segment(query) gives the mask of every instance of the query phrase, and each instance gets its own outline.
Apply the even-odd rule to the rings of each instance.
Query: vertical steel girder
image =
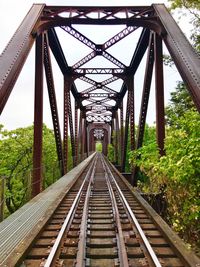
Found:
[[[153,68],[154,60],[154,36],[152,32],[150,36],[149,45],[147,59],[145,73],[142,96],[140,113],[138,127],[137,139],[136,146],[137,149],[141,147],[143,142],[144,133],[146,120],[147,111],[149,99],[150,89],[151,85]]]
[[[85,154],[88,158],[89,155],[88,142],[88,132],[87,127],[86,116],[84,116],[84,123],[83,127],[84,131],[84,137],[83,141],[84,145],[84,156]]]
[[[84,152],[85,136],[85,129],[84,124],[85,120],[84,115],[82,110],[81,112],[81,140],[80,140],[81,142],[80,147],[81,145],[80,150],[81,156],[81,160],[85,159],[84,158]]]
[[[102,146],[102,151],[105,156],[107,156],[108,152],[108,131],[104,131],[104,136]]]
[[[81,147],[82,141],[82,132],[83,134],[82,129],[82,111],[80,110],[79,120],[78,133],[77,148],[77,152],[78,150],[77,155],[77,161],[80,162],[82,161],[82,151]]]
[[[69,121],[70,137],[71,141],[71,145],[73,162],[73,166],[75,166],[75,142],[74,137],[73,122],[72,113],[71,102],[70,91],[72,84],[72,80],[69,76],[65,75],[64,78],[64,150],[66,150],[64,153],[64,159],[67,165],[68,149],[67,151],[68,143],[68,119]]]
[[[36,60],[35,69],[35,97],[34,120],[34,134],[33,157],[33,169],[32,190],[32,195],[33,197],[40,193],[42,184],[42,145],[43,111],[43,73],[44,51],[44,37],[42,33],[41,35],[37,37],[36,42],[36,47],[35,62]]]
[[[71,101],[70,92],[69,90],[68,97],[68,108],[69,124],[70,134],[71,144],[72,152],[73,162],[73,166],[75,166],[75,141],[74,134],[73,121],[72,112]]]
[[[92,150],[92,144],[94,136],[93,134],[93,130],[91,130],[90,132],[89,130],[88,137],[88,142],[89,140],[88,144],[88,148],[89,154]]]
[[[123,145],[122,163],[121,169],[122,167],[122,172],[125,172],[126,158],[127,147],[128,141],[128,134],[129,124],[130,108],[130,94],[131,94],[130,90],[128,90],[127,103],[126,115],[125,122],[124,136]]]
[[[128,80],[128,87],[130,91],[130,98],[129,102],[130,108],[130,149],[133,150],[135,149],[135,112],[134,95],[134,80],[131,76]]]
[[[149,46],[147,56],[145,73],[143,86],[143,90],[141,104],[139,119],[137,136],[136,145],[136,149],[140,148],[141,147],[143,142],[144,134],[146,119],[148,105],[150,92],[152,78],[154,59],[154,34],[151,32],[149,40]],[[131,182],[133,186],[137,186],[137,175],[138,169],[139,168],[135,167],[132,170],[132,177]]]
[[[64,163],[65,173],[67,173],[68,167],[68,126],[69,108],[68,95],[70,91],[71,84],[69,79],[67,78],[69,77],[64,76],[64,111],[63,124],[64,122],[63,129],[64,133],[63,134],[63,151]]]
[[[131,150],[134,150],[135,148],[135,131],[134,108],[134,90],[133,77],[129,76],[126,81],[126,85],[128,89],[127,104],[126,116],[125,123],[124,145],[124,148],[122,162],[122,172],[126,171],[125,170],[126,160],[127,149],[128,139],[129,121],[130,118],[130,136]]]
[[[121,152],[120,157],[121,155],[121,171],[122,169],[123,158],[124,144],[124,123],[123,116],[124,116],[123,112],[124,114],[123,109],[123,100],[122,100],[120,108],[120,138]]]
[[[32,33],[36,25],[40,18],[42,12],[45,5],[41,4],[36,4],[38,5],[33,5],[29,12],[26,16],[23,21],[2,53],[0,57],[0,114],[1,114],[17,79],[24,64],[33,44],[34,40]]]
[[[75,161],[75,166],[77,165],[78,161],[78,110],[76,100],[75,102],[75,116],[74,114],[75,120],[75,158],[74,163]]]
[[[116,164],[119,164],[119,150],[120,152],[119,147],[120,143],[119,134],[119,122],[118,109],[115,114],[115,133],[116,131],[115,140],[115,158]]]
[[[53,76],[51,62],[49,47],[48,38],[47,34],[45,34],[44,37],[44,62],[46,77],[48,91],[50,104],[54,131],[55,139],[56,143],[57,153],[62,177],[64,174],[64,164],[61,135],[60,129],[58,112],[57,105]]]
[[[113,146],[114,144],[114,135],[113,137],[114,133],[114,129],[115,131],[114,126],[114,124],[115,114],[112,114],[111,127],[111,134],[110,139],[111,141],[110,142]]]
[[[154,34],[154,41],[155,67],[155,86],[156,106],[156,128],[157,142],[159,150],[161,156],[164,155],[164,149],[165,129],[165,124],[164,103],[164,92],[163,71],[163,63],[162,44],[162,40],[155,32]]]

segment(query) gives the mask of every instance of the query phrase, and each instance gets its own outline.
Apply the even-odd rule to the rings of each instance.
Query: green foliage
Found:
[[[114,148],[112,144],[108,144],[108,156],[107,154],[108,159],[112,162],[114,162],[115,158],[114,152]]]
[[[170,3],[171,1],[171,9],[182,8],[198,10],[200,9],[200,4],[199,0],[169,0]]]
[[[198,238],[200,229],[200,146],[200,138],[199,134],[200,124],[200,114],[193,110],[185,111],[185,114],[178,118],[176,118],[175,124],[168,129],[165,144],[166,156],[159,158],[157,147],[155,142],[151,142],[137,151],[130,154],[130,161],[133,165],[137,165],[149,178],[149,183],[144,185],[144,189],[149,192],[159,193],[161,189],[165,188],[165,194],[167,202],[169,215],[168,219],[175,230],[181,234],[185,239],[186,241],[195,242],[199,242]],[[176,128],[178,124],[180,128]]]
[[[0,142],[0,177],[6,177],[6,191],[5,195],[6,199],[6,207],[8,213],[12,213],[26,202],[30,198],[31,190],[32,169],[33,141],[33,125],[25,128],[19,128],[15,130],[10,131],[4,130],[2,126],[0,128],[0,133],[1,137]],[[59,164],[58,164],[55,141],[53,130],[48,129],[44,124],[43,129],[43,187],[44,189],[60,177]]]
[[[196,50],[199,51],[200,51],[200,10],[200,1],[198,0],[169,0],[169,1],[171,4],[171,10],[176,9],[180,9],[182,12],[183,15],[185,11],[188,11],[190,15],[190,23],[194,24],[193,25],[193,28],[191,36],[191,40],[193,41],[193,45]]]
[[[96,145],[96,151],[98,152],[102,152],[102,143],[101,142],[97,142]]]
[[[176,125],[178,128],[178,124],[177,118],[179,118],[184,115],[185,111],[193,109],[195,109],[195,106],[189,93],[184,83],[180,81],[177,84],[176,90],[175,91],[171,93],[171,97],[170,104],[167,106],[166,111],[166,120],[167,124],[172,125]]]

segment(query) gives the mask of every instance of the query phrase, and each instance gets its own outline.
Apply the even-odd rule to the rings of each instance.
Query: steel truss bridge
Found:
[[[57,153],[60,164],[61,176],[67,175],[68,149],[68,136],[70,135],[74,167],[94,152],[96,140],[102,142],[103,154],[107,156],[107,147],[110,142],[114,145],[116,161],[121,172],[125,172],[128,132],[130,128],[130,137],[131,151],[142,147],[150,92],[152,83],[153,71],[155,75],[155,87],[156,135],[160,156],[164,155],[165,124],[164,111],[163,51],[163,43],[165,44],[181,76],[187,87],[198,110],[200,110],[200,57],[194,50],[163,4],[154,4],[150,6],[116,7],[49,6],[42,4],[34,4],[16,31],[0,57],[0,111],[2,112],[12,91],[32,47],[35,42],[35,83],[34,116],[33,181],[32,195],[36,196],[40,192],[42,180],[42,136],[43,114],[43,95],[44,79],[46,80],[56,143]],[[117,222],[119,237],[117,236],[119,259],[122,263],[116,263],[111,266],[128,266],[128,255],[124,252],[125,244],[122,237],[123,231],[119,216],[114,193],[116,184],[112,190],[113,176],[110,182],[107,181],[113,170],[110,171],[103,159],[98,158],[91,166],[96,165],[95,169],[104,174],[113,207],[113,213]],[[87,48],[90,52],[82,55],[80,59],[72,65],[68,64],[64,49],[57,32],[58,27],[66,37],[66,43],[70,35]],[[121,25],[121,31],[113,33],[112,37],[102,43],[93,42],[93,33],[84,34],[78,30],[80,25],[86,27],[90,25],[101,27]],[[141,31],[128,66],[119,59],[126,52],[126,48],[121,52],[120,57],[113,55],[113,47],[129,36],[134,35],[137,30]],[[52,53],[58,65],[63,77],[63,99],[64,105],[63,116],[63,135],[61,134],[57,100],[56,99],[57,90],[54,81],[54,74],[51,57]],[[146,62],[143,80],[143,89],[140,107],[138,129],[135,133],[135,100],[135,91],[137,87],[137,82],[135,78],[138,68],[146,54]],[[77,243],[80,259],[83,259],[84,250],[82,246],[85,242],[83,237],[81,242]],[[182,265],[172,260],[169,266],[190,266],[185,257]],[[131,185],[136,185],[137,181],[133,171],[130,181]],[[84,89],[77,87],[77,80],[88,86]],[[94,180],[88,183],[98,183],[98,175],[93,173]],[[93,67],[96,58],[97,62],[108,62],[102,68],[100,63]],[[155,264],[146,266],[160,266],[156,259],[151,259]],[[119,89],[115,89],[116,81],[122,85]],[[75,101],[74,112],[72,108],[72,97]],[[83,233],[87,227],[80,223]],[[78,169],[80,174],[87,165],[85,162],[84,168]],[[127,102],[125,106],[124,98],[127,94]],[[147,251],[142,257],[149,257]],[[78,266],[82,266],[83,262],[79,261]],[[137,264],[133,266],[145,266]],[[180,254],[179,248],[176,253]],[[135,245],[129,243],[130,247]],[[52,190],[57,190],[57,186]],[[92,266],[97,266],[95,262]]]
[[[79,7],[49,6],[35,3],[15,33],[13,37],[1,55],[0,82],[0,110],[2,111],[6,103],[34,42],[36,43],[35,66],[35,100],[34,167],[35,171],[34,178],[36,183],[35,194],[39,192],[41,176],[42,134],[43,94],[43,67],[44,65],[57,149],[58,157],[62,174],[67,172],[67,161],[68,149],[67,140],[69,127],[74,163],[74,167],[77,163],[78,154],[88,153],[94,146],[96,136],[88,131],[88,125],[92,123],[93,133],[98,123],[109,124],[108,133],[98,137],[103,141],[104,153],[107,154],[107,143],[111,141],[115,143],[116,161],[120,158],[121,171],[125,170],[128,129],[130,124],[131,150],[136,149],[142,146],[153,69],[155,65],[156,117],[157,141],[161,156],[164,152],[165,125],[164,120],[164,95],[163,76],[162,43],[164,42],[181,75],[189,90],[198,109],[200,109],[200,97],[199,58],[171,16],[163,5],[156,5],[140,7]],[[83,57],[73,65],[69,67],[56,31],[56,27],[60,27],[66,33],[72,36],[89,48],[91,52]],[[102,44],[96,43],[76,29],[75,25],[123,25],[123,29]],[[129,35],[134,33],[139,28],[143,28],[128,67],[112,55],[112,48],[116,43],[120,42]],[[63,75],[64,85],[64,118],[63,125],[64,129],[63,140],[61,140],[60,124],[57,106],[50,50],[53,54]],[[147,55],[139,120],[138,132],[135,134],[134,93],[134,77],[146,51]],[[101,57],[112,63],[113,68],[85,67],[94,57]],[[74,83],[78,78],[88,84],[88,88],[80,91]],[[108,85],[118,80],[122,81],[121,89],[117,92]],[[70,91],[75,99],[75,114],[73,118],[72,113],[71,100]],[[99,82],[97,77],[103,74],[110,75],[107,79]],[[123,105],[123,98],[128,91],[126,110]],[[116,134],[116,142],[110,139],[114,130]],[[125,111],[125,125],[123,121]],[[88,104],[83,104],[85,99]],[[91,75],[95,76],[92,80]],[[133,180],[133,184],[137,182]]]

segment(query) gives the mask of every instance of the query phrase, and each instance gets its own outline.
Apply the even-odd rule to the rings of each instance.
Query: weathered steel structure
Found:
[[[192,96],[199,111],[200,109],[200,59],[191,46],[163,4],[148,6],[126,7],[80,7],[58,6],[48,6],[41,4],[34,4],[0,57],[0,108],[2,112],[32,46],[35,41],[35,98],[34,133],[34,150],[33,165],[34,169],[33,184],[33,196],[40,192],[42,155],[43,92],[43,68],[44,66],[57,148],[58,157],[62,174],[67,173],[68,137],[68,128],[70,133],[74,167],[77,162],[94,149],[96,140],[100,140],[103,144],[103,152],[107,154],[107,145],[110,141],[114,145],[116,160],[121,166],[123,172],[125,168],[128,131],[130,127],[130,134],[131,150],[137,149],[142,146],[149,96],[152,79],[153,67],[155,71],[156,111],[157,142],[162,156],[164,153],[165,124],[164,119],[164,99],[162,42],[164,42]],[[59,27],[65,32],[71,35],[90,49],[90,53],[82,58],[72,66],[68,65],[55,28]],[[123,25],[123,29],[105,42],[100,44],[94,42],[76,29],[76,25]],[[129,67],[112,55],[111,49],[114,45],[135,32],[138,28],[142,29],[136,48],[133,52]],[[61,135],[59,116],[57,107],[55,86],[51,62],[50,49],[58,64],[63,75],[64,93],[64,102],[63,139]],[[146,51],[147,53],[146,66],[143,84],[143,90],[138,128],[139,132],[135,133],[134,86],[134,80],[135,74]],[[85,67],[94,57],[102,57],[112,63],[113,68]],[[87,89],[79,91],[75,83],[77,78],[89,84]],[[109,87],[111,83],[121,79],[123,83],[119,92]],[[96,78],[92,79],[91,74],[95,77],[102,75],[110,75],[108,79],[99,82]],[[72,94],[75,100],[75,109],[73,117],[71,99]],[[123,104],[123,100],[126,92],[128,96],[126,110]],[[136,183],[133,176],[132,183]]]

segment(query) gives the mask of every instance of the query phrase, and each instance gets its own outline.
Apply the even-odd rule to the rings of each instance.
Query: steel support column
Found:
[[[133,150],[135,149],[135,111],[134,94],[134,81],[133,77],[130,77],[127,82],[128,82],[128,88],[130,91],[130,103],[129,101],[130,109],[130,149]]]
[[[57,151],[58,158],[61,174],[63,176],[65,172],[64,169],[64,163],[62,145],[61,135],[60,128],[58,112],[57,105],[53,76],[52,69],[50,54],[49,48],[48,37],[46,33],[44,36],[44,62],[46,77],[47,86],[48,90],[50,106],[51,110],[53,125]]]
[[[155,86],[156,106],[156,128],[157,142],[159,150],[160,156],[164,155],[164,149],[165,129],[164,106],[164,93],[163,72],[163,64],[162,41],[161,37],[159,37],[155,32],[154,36],[154,40],[155,66]]]
[[[137,139],[136,147],[137,149],[141,147],[143,142],[144,133],[146,120],[147,111],[149,99],[150,89],[151,85],[153,68],[154,60],[154,36],[152,32],[151,34],[149,44],[148,52],[147,57],[145,73],[142,96],[140,113],[139,120],[138,128]]]
[[[122,160],[123,156],[124,144],[124,130],[123,115],[124,117],[123,112],[123,99],[122,99],[120,107],[120,143],[121,151],[120,155],[121,159],[120,161],[121,165],[121,171],[122,169]]]
[[[89,154],[93,151],[94,143],[94,130],[92,130],[94,129],[90,130],[88,136],[88,140]]]
[[[74,110],[75,114],[74,116],[75,118],[75,157],[74,162],[75,166],[77,165],[78,161],[78,109],[76,99],[75,102],[75,112]]]
[[[63,123],[64,121],[63,129],[64,133],[63,134],[63,151],[64,163],[65,173],[67,173],[68,169],[68,126],[69,108],[68,96],[70,89],[71,85],[70,81],[67,76],[64,76],[64,114]]]
[[[129,76],[126,80],[126,85],[128,89],[127,104],[126,116],[125,125],[124,144],[123,156],[122,161],[122,172],[126,171],[125,170],[126,160],[127,148],[128,140],[129,122],[129,118],[130,120],[130,136],[131,150],[135,149],[135,130],[134,111],[134,86],[133,77]]]
[[[102,147],[102,151],[105,156],[107,156],[108,152],[108,132],[105,130],[104,134]]]
[[[73,160],[73,167],[75,167],[75,143],[74,132],[73,123],[72,110],[71,103],[70,90],[68,93],[68,106],[69,122],[70,135],[71,143],[72,156]]]
[[[127,103],[126,116],[125,123],[124,138],[123,145],[124,143],[123,147],[122,158],[122,162],[121,171],[124,172],[125,172],[126,158],[127,149],[128,139],[129,122],[130,110],[130,94],[131,94],[130,90],[128,90]]]
[[[80,147],[81,153],[80,151],[81,155],[81,160],[85,159],[84,158],[84,152],[85,138],[85,133],[86,135],[85,130],[85,124],[84,126],[85,120],[85,115],[83,111],[80,113],[82,113],[81,128],[81,134],[82,132],[81,137],[81,149]]]
[[[77,152],[78,159],[78,163],[82,161],[82,156],[81,151],[82,153],[82,146],[81,148],[82,144],[82,133],[83,135],[82,126],[82,112],[80,109],[79,124],[79,128],[78,132],[79,130],[78,137],[78,141],[77,145],[78,145],[77,149],[78,153]]]
[[[84,134],[85,132],[84,137],[85,140],[84,141],[84,156],[85,154],[87,158],[89,155],[88,140],[88,131],[87,127],[86,116],[84,118],[84,127],[83,125],[84,129]]]
[[[44,51],[44,41],[43,34],[39,35],[36,40],[35,69],[35,96],[34,119],[34,134],[33,157],[33,169],[32,190],[32,197],[36,196],[41,191],[42,181],[42,138],[43,116],[43,73]]]
[[[113,137],[114,131],[114,124],[115,116],[116,115],[112,114],[111,127],[111,131],[110,142],[113,146],[114,144],[114,135]]]
[[[136,149],[140,148],[142,146],[144,135],[147,111],[149,99],[150,90],[152,78],[154,59],[154,35],[152,32],[150,35],[148,52],[147,56],[145,74],[144,80],[142,97],[141,104],[139,120],[138,127],[137,138],[136,145]],[[137,174],[138,168],[134,167],[132,171],[132,184],[133,186],[137,186]]]
[[[115,158],[116,164],[119,164],[119,146],[120,142],[119,137],[119,124],[118,109],[115,114],[115,133],[116,131],[115,140]]]

